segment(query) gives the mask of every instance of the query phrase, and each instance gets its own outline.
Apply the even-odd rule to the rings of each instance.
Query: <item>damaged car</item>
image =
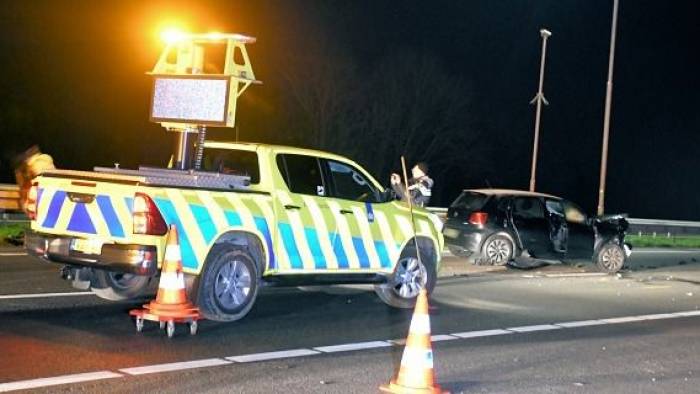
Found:
[[[631,253],[631,247],[624,242],[628,223],[624,215],[587,216],[578,205],[565,199],[547,194],[514,190],[485,189],[463,190],[449,208],[443,232],[446,244],[453,255],[472,258],[475,264],[486,265],[511,265],[524,267],[540,265],[544,262],[558,261],[591,260],[603,272],[614,273],[622,269]]]

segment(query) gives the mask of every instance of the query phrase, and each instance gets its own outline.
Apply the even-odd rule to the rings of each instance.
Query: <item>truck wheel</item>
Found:
[[[379,285],[375,285],[375,291],[379,298],[388,305],[397,308],[414,308],[419,291],[424,288],[431,294],[435,285],[437,275],[435,265],[429,253],[421,252],[421,262],[419,262],[416,253],[415,248],[411,247],[406,249],[402,254],[395,268],[394,272],[388,279],[387,283]]]
[[[134,275],[134,274],[110,271],[99,269],[93,269],[93,273],[90,287],[92,292],[101,298],[112,301],[119,301],[132,299],[141,297],[145,294],[151,278],[147,276]]]
[[[593,259],[598,269],[604,272],[612,274],[617,272],[622,269],[625,263],[626,259],[625,251],[623,249],[620,245],[614,242],[608,242],[601,246],[595,254]]]
[[[513,259],[514,253],[514,247],[512,242],[506,237],[502,235],[493,235],[485,241],[482,248],[481,257],[476,260],[477,265],[506,265],[509,261]]]
[[[197,300],[203,316],[211,320],[223,322],[229,322],[238,320],[244,317],[251,309],[257,296],[258,288],[259,270],[253,258],[247,251],[228,245],[221,245],[216,247],[210,252],[199,286]]]

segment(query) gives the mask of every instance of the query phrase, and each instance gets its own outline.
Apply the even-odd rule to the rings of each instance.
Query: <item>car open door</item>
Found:
[[[569,201],[562,200],[566,222],[569,229],[569,238],[567,254],[567,258],[573,258],[590,259],[593,254],[595,238],[595,232],[586,215],[577,205]]]
[[[512,209],[512,219],[514,228],[522,244],[523,249],[528,251],[532,257],[541,258],[557,258],[561,256],[561,253],[555,252],[550,236],[550,223],[545,213],[545,208],[540,198],[528,196],[517,196],[513,198]]]
[[[550,231],[550,239],[554,252],[558,254],[566,254],[569,240],[569,231],[567,223],[565,219],[564,209],[561,200],[547,199],[545,201],[546,214],[549,221]]]

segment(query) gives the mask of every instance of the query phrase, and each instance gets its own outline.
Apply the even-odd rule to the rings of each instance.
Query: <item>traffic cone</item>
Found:
[[[439,393],[445,393],[435,381],[431,340],[430,320],[428,312],[428,299],[426,290],[422,289],[418,296],[399,370],[395,378],[390,381],[389,385],[380,385],[380,391],[398,394]]]
[[[137,332],[143,329],[143,320],[158,321],[162,329],[167,322],[167,335],[172,338],[174,331],[174,323],[189,323],[191,335],[197,334],[197,320],[202,319],[199,310],[187,299],[177,228],[175,225],[171,225],[168,233],[165,251],[156,299],[144,305],[142,309],[131,310],[130,315],[135,316]]]

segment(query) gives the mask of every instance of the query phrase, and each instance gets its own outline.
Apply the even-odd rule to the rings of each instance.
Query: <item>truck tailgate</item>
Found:
[[[142,178],[130,176],[120,176],[92,172],[56,170],[44,174],[37,178],[38,184],[37,213],[36,220],[32,222],[32,230],[51,234],[70,235],[83,238],[98,238],[103,241],[123,242],[131,233],[132,226],[131,215],[134,193]]]

